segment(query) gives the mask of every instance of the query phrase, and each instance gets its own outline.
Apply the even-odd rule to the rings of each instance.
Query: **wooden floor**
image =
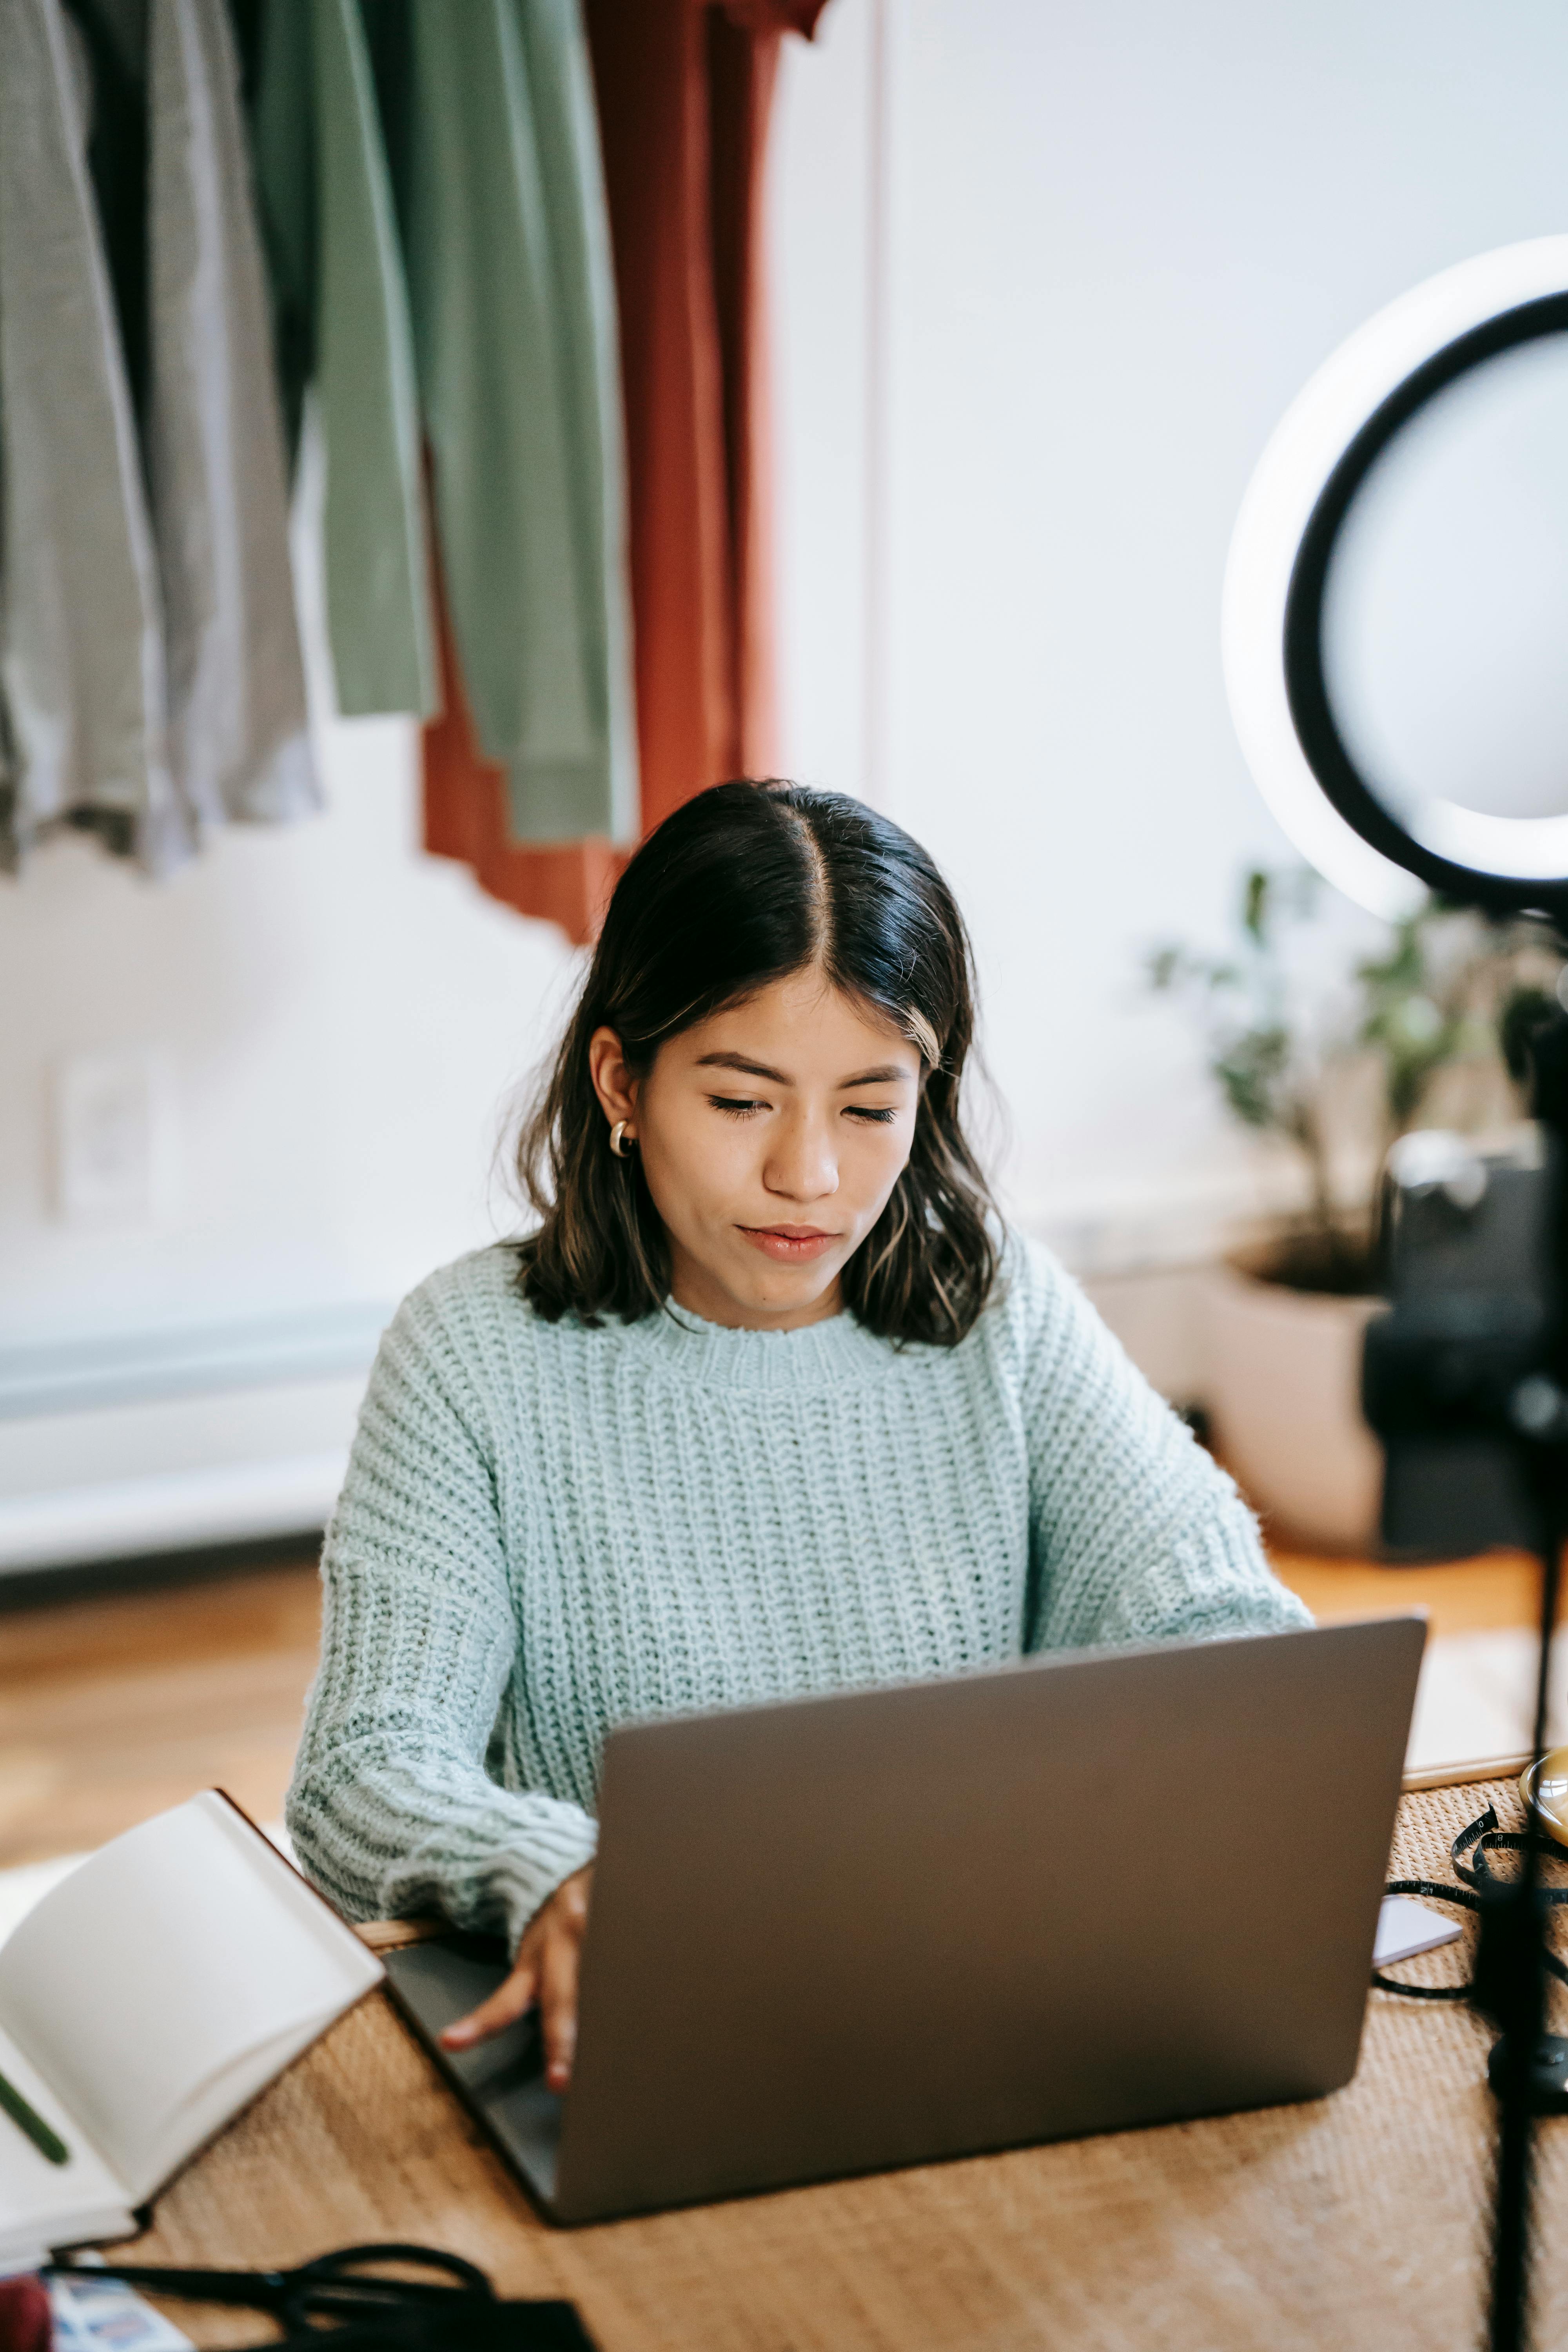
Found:
[[[307,1559],[170,1589],[64,1601],[0,1612],[0,1868],[85,1849],[207,1785],[223,1785],[260,1822],[279,1820],[317,1650],[319,1614],[315,1563]],[[1279,1553],[1275,1566],[1319,1617],[1333,1619],[1426,1607],[1436,1635],[1531,1624],[1534,1612],[1534,1572],[1529,1560],[1512,1555],[1416,1570]]]
[[[259,1822],[279,1819],[319,1642],[319,1590],[314,1559],[162,1590],[79,1599],[0,1613],[0,1868],[88,1848],[206,1786],[222,1785]]]
[[[1416,1568],[1390,1568],[1365,1561],[1321,1557],[1276,1549],[1270,1554],[1276,1571],[1321,1621],[1396,1613],[1412,1609],[1426,1609],[1433,1637],[1535,1625],[1540,1612],[1539,1566],[1528,1554],[1498,1552],[1475,1559]]]

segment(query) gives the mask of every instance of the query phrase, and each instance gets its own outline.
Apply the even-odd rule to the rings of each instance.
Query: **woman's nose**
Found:
[[[830,1133],[825,1125],[806,1118],[791,1122],[785,1132],[776,1138],[763,1176],[769,1192],[795,1201],[810,1202],[827,1197],[837,1190],[838,1171]]]

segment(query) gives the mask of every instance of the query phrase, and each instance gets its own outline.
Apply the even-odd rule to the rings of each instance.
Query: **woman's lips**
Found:
[[[839,1238],[838,1234],[816,1229],[783,1226],[763,1228],[738,1226],[738,1230],[747,1241],[763,1254],[780,1262],[790,1263],[806,1262],[821,1255]]]

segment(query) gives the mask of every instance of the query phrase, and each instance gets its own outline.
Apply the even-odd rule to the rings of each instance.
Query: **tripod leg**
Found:
[[[1477,1990],[1505,2037],[1496,2054],[1495,2079],[1500,2097],[1495,2215],[1489,2326],[1489,2352],[1524,2352],[1529,2340],[1529,2284],[1535,2055],[1545,2024],[1544,1922],[1540,1899],[1542,1832],[1532,1801],[1526,1824],[1526,1842],[1520,1881],[1482,1920],[1482,1937],[1491,1948],[1478,1964]],[[1562,1540],[1560,1504],[1554,1493],[1544,1499],[1542,1514],[1541,1631],[1532,1750],[1537,1769],[1545,1751],[1552,1645],[1558,1611]]]

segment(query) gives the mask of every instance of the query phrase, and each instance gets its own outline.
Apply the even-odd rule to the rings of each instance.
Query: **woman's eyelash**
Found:
[[[752,1098],[727,1097],[710,1094],[708,1098],[711,1106],[726,1115],[737,1118],[743,1118],[766,1107],[763,1102]],[[846,1107],[847,1115],[865,1123],[889,1124],[898,1116],[894,1108],[879,1108],[860,1105]]]

